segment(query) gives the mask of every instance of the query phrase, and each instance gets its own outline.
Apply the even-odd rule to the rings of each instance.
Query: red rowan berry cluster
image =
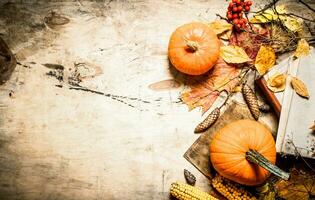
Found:
[[[229,4],[227,14],[227,19],[234,24],[234,27],[238,30],[241,28],[245,28],[247,23],[247,19],[243,17],[243,14],[250,11],[250,6],[251,8],[252,3],[250,0],[246,1],[242,0],[232,0]]]

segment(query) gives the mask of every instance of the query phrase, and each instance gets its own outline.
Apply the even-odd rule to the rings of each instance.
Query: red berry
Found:
[[[250,9],[250,7],[249,6],[245,6],[245,10],[247,13]]]
[[[232,0],[233,3],[236,3],[238,1],[236,0]]]
[[[233,7],[233,12],[237,12],[238,10],[238,8],[237,7]]]
[[[229,20],[233,19],[232,13],[231,15],[230,12],[227,16],[227,17]]]
[[[231,2],[229,4],[229,8],[232,8],[234,4]]]
[[[237,9],[240,13],[243,9],[242,6],[238,6]]]
[[[247,19],[243,18],[242,21],[245,23],[243,24],[247,23]]]
[[[239,20],[238,19],[234,19],[233,22],[234,24],[238,24],[239,22]]]
[[[243,14],[242,12],[237,15],[241,18]]]
[[[239,0],[237,0],[236,3],[237,5],[241,5],[241,1]]]
[[[248,1],[246,1],[245,4],[245,6],[249,6],[249,8],[252,4],[252,2]]]
[[[237,14],[233,14],[233,19],[239,18],[238,17],[238,15]]]

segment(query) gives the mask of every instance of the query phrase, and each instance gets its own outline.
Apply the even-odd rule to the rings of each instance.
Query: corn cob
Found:
[[[200,133],[205,131],[206,130],[215,123],[218,118],[220,114],[220,110],[219,108],[215,108],[205,119],[205,120],[200,123],[195,129],[194,132],[196,133]]]
[[[172,183],[171,186],[170,192],[172,196],[179,200],[217,200],[217,198],[216,198],[205,192],[204,192],[197,188],[187,184],[176,182],[177,183]]]
[[[221,194],[229,200],[256,200],[256,198],[251,194],[247,191],[236,184],[235,184],[231,182],[219,175],[216,175],[216,177],[212,179],[212,186]]]

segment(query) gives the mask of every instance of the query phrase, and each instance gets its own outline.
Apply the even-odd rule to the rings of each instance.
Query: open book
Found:
[[[297,77],[305,83],[308,89],[310,95],[309,99],[302,98],[292,89],[289,76],[287,77],[285,92],[275,93],[277,99],[281,105],[281,111],[277,135],[276,146],[278,153],[297,155],[299,154],[304,157],[315,158],[315,135],[309,127],[315,122],[315,51],[312,47],[310,55],[294,60],[290,57],[285,59],[277,65],[264,76],[267,81],[275,72],[286,73],[289,75]]]

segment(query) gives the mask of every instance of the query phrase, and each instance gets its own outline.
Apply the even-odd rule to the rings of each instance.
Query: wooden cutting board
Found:
[[[211,167],[209,151],[209,142],[211,141],[212,137],[216,131],[220,129],[227,124],[236,120],[245,119],[253,119],[246,105],[239,103],[235,101],[232,101],[228,104],[227,108],[214,125],[199,137],[185,153],[184,158],[197,168],[199,171],[207,177],[210,178],[212,177],[214,171]]]

